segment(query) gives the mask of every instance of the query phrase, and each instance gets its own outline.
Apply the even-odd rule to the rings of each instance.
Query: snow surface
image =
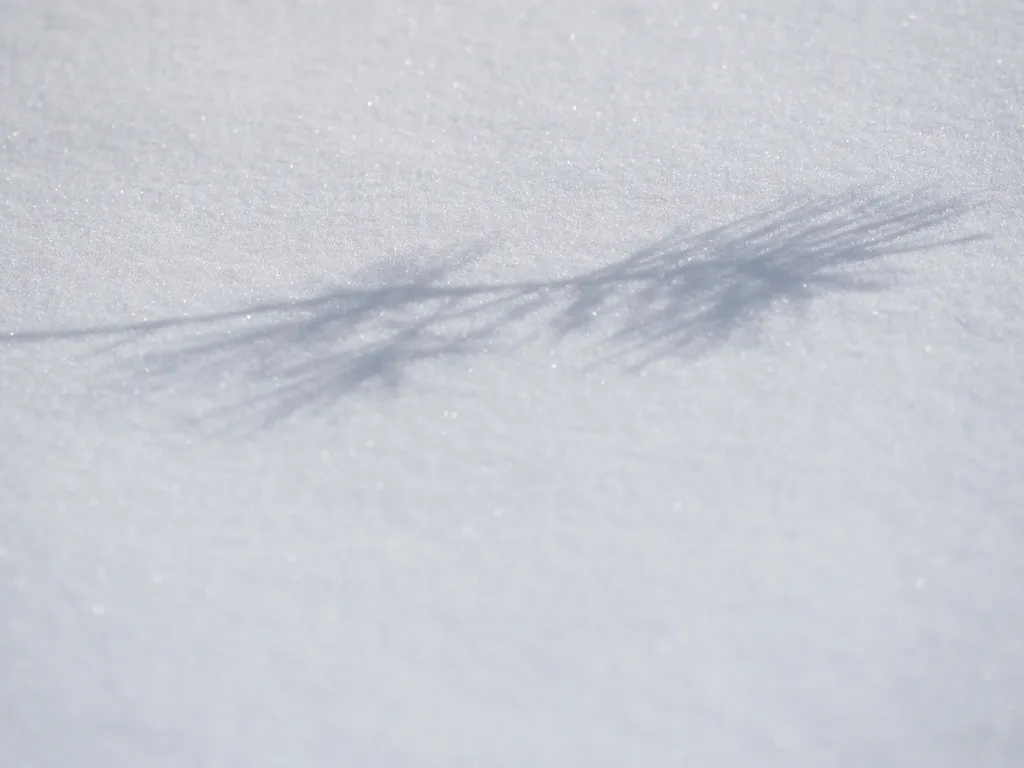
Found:
[[[1013,0],[921,0],[332,2],[248,0],[2,0],[0,25],[0,766],[1024,766],[1024,183],[1024,6]]]

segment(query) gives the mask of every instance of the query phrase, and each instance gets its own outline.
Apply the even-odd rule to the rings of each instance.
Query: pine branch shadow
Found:
[[[360,388],[396,388],[418,364],[516,347],[552,334],[556,340],[589,339],[594,363],[613,362],[636,372],[666,357],[692,357],[727,342],[741,329],[756,329],[758,323],[780,309],[802,313],[815,298],[832,294],[884,290],[895,275],[892,257],[980,239],[979,233],[943,237],[939,229],[982,204],[977,198],[943,196],[930,189],[899,195],[880,193],[870,188],[857,188],[833,197],[786,201],[758,214],[694,236],[679,229],[618,262],[575,276],[551,280],[463,283],[454,278],[468,265],[486,256],[488,243],[476,243],[439,254],[433,266],[381,285],[347,285],[310,298],[257,304],[239,310],[140,323],[51,331],[6,333],[0,339],[5,344],[61,340],[91,341],[91,352],[125,363],[133,385],[171,390],[196,377],[236,377],[244,383],[245,401],[230,404],[235,416],[267,425],[298,413],[324,407]]]

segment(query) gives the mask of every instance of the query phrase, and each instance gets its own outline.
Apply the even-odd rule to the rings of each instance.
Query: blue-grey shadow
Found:
[[[686,234],[681,228],[617,262],[575,276],[546,280],[465,283],[457,279],[466,265],[487,253],[487,243],[477,243],[437,255],[432,266],[383,285],[347,285],[308,298],[255,304],[233,311],[69,330],[7,332],[0,339],[5,344],[60,340],[91,340],[91,354],[109,355],[135,387],[171,388],[202,375],[240,377],[245,400],[229,405],[235,415],[269,424],[303,410],[322,408],[360,387],[397,387],[418,363],[509,349],[539,338],[590,340],[590,361],[611,361],[635,371],[668,357],[690,357],[729,340],[738,330],[755,328],[770,313],[781,310],[801,312],[814,298],[849,291],[875,291],[890,285],[897,265],[891,257],[979,239],[981,233],[949,234],[944,225],[978,207],[979,199],[921,190],[908,194],[885,194],[869,188],[857,188],[835,196],[785,201],[757,214],[699,234]]]

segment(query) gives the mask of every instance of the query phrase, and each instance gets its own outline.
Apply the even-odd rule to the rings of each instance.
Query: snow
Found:
[[[13,766],[562,765],[1012,766],[1024,763],[1024,334],[1019,315],[1024,237],[1024,11],[1014,2],[669,2],[491,1],[458,4],[111,0],[6,0],[0,15],[0,764]]]

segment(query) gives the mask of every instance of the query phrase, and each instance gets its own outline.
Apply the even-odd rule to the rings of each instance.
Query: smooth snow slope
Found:
[[[1024,766],[1024,218],[1024,8],[1017,2],[934,0],[719,2],[283,2],[228,0],[2,0],[0,25],[0,766]]]

